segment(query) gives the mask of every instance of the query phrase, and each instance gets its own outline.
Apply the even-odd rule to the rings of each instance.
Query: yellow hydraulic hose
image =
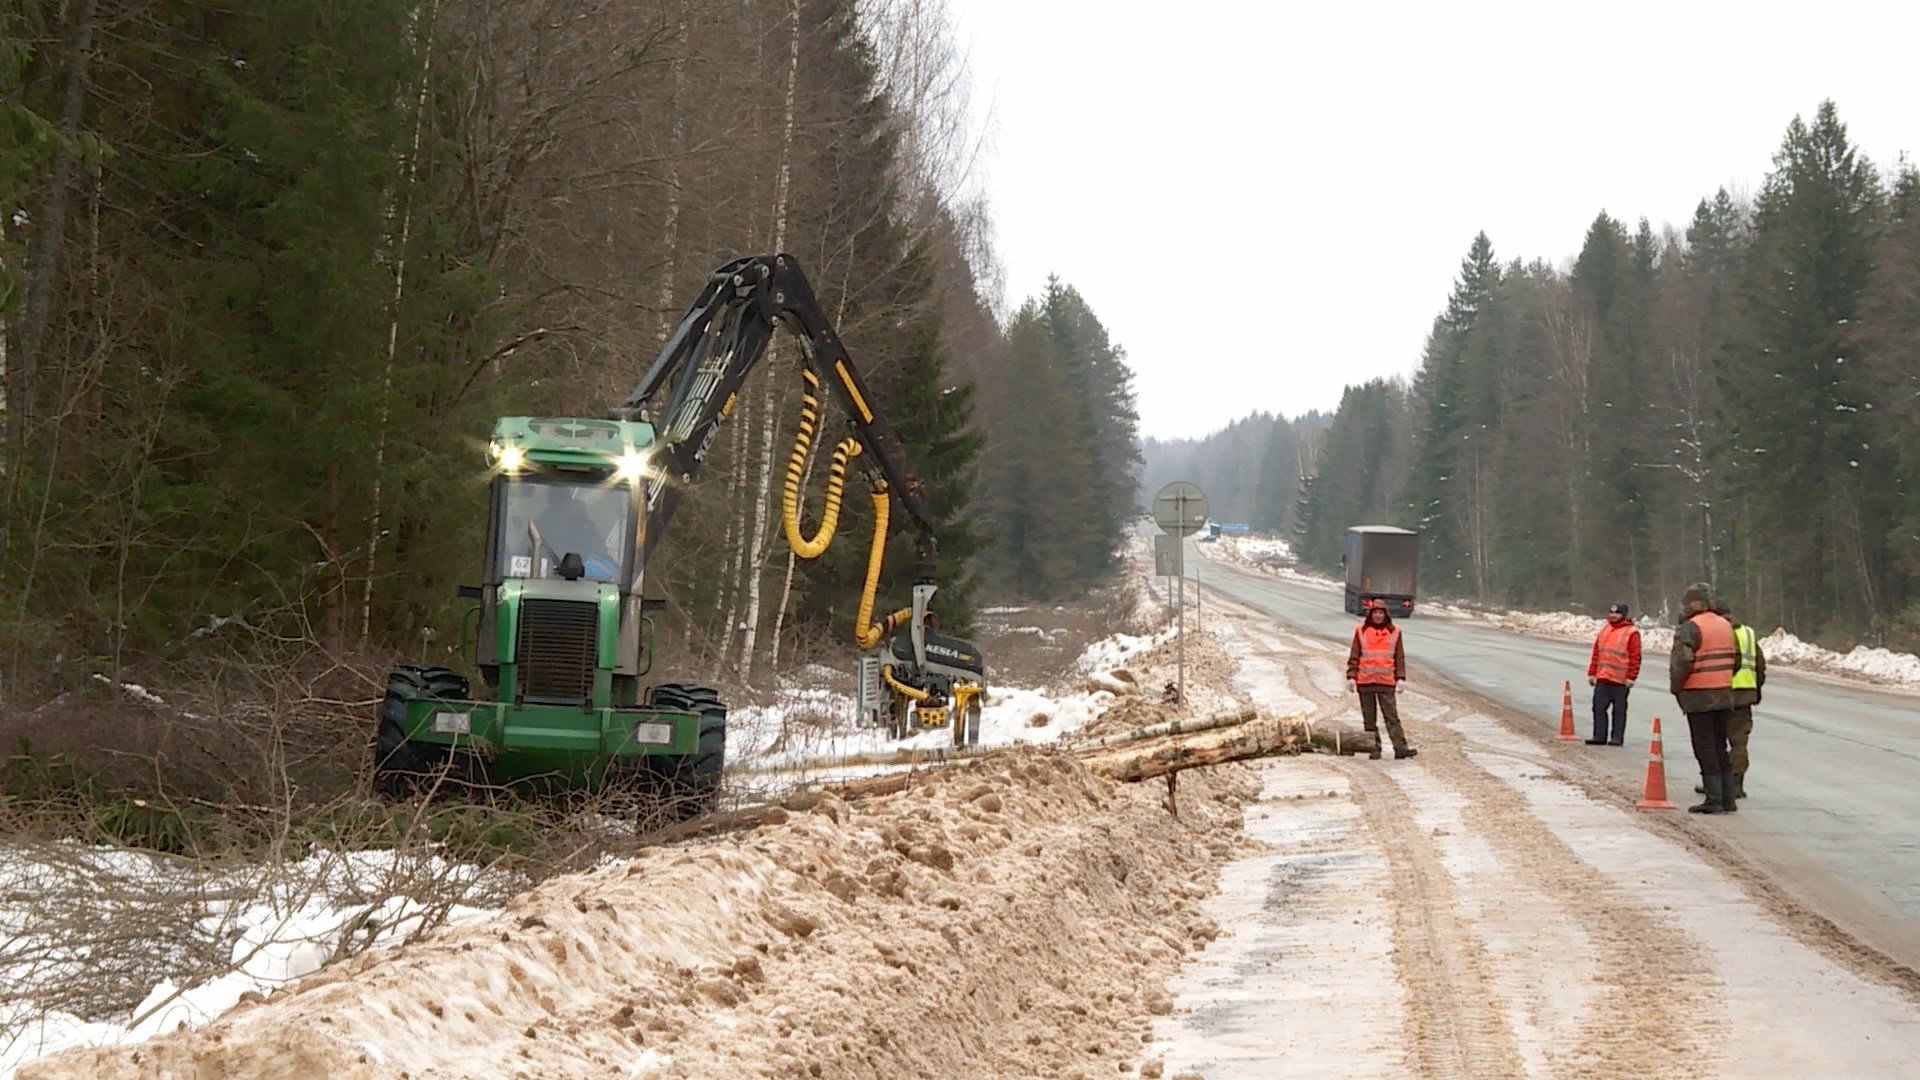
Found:
[[[782,498],[782,523],[789,546],[795,555],[803,559],[814,559],[827,550],[834,534],[840,513],[847,461],[861,453],[861,443],[850,437],[842,440],[836,447],[831,461],[822,520],[813,537],[803,536],[800,519],[800,494],[804,466],[814,434],[818,403],[818,378],[810,371],[802,370],[806,385],[803,389],[799,422],[785,477]]]
[[[876,483],[871,495],[874,520],[866,574],[856,613],[854,632],[855,641],[863,650],[875,647],[885,635],[912,618],[912,608],[900,608],[880,622],[870,624],[883,560],[889,515],[890,492],[883,481]]]
[[[928,691],[922,690],[902,683],[895,679],[892,665],[883,665],[882,670],[883,680],[890,689],[902,696],[921,703],[931,696]]]

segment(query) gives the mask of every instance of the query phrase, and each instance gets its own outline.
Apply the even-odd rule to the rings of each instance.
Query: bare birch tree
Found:
[[[418,179],[420,151],[431,85],[432,61],[440,0],[431,0],[424,13],[417,13],[420,63],[418,88],[413,105],[411,141],[395,198],[399,226],[389,245],[394,259],[393,288],[380,395],[368,531],[365,581],[362,593],[360,639],[365,644],[371,637],[374,583],[378,572],[378,558],[382,533],[382,506],[394,372],[406,283],[406,272],[414,213],[414,190]]]
[[[739,665],[742,680],[751,678],[761,612],[761,581],[770,505],[775,419],[777,415],[777,386],[768,373],[763,399],[762,435],[754,487],[753,524],[747,547],[747,597]],[[784,250],[792,172],[792,153],[801,37],[800,0],[789,0],[788,11],[790,26],[780,155],[773,213],[773,250]]]

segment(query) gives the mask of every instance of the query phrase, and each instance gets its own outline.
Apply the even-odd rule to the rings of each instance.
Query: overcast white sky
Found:
[[[1601,4],[1494,0],[1356,4],[1242,0],[1147,5],[1119,0],[948,0],[973,72],[975,107],[990,114],[991,144],[983,165],[1010,299],[1035,293],[1052,272],[1079,288],[1128,353],[1136,374],[1144,436],[1200,436],[1256,408],[1292,414],[1336,405],[1343,385],[1373,376],[1410,373],[1475,231],[1487,230],[1500,257],[1571,258],[1596,212],[1684,228],[1696,202],[1719,186],[1756,191],[1789,120],[1832,96],[1857,143],[1882,166],[1920,144],[1920,2],[1624,0]]]

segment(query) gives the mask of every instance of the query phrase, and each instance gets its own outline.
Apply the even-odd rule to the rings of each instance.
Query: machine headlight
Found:
[[[630,450],[620,456],[614,475],[615,480],[626,482],[638,479],[645,474],[649,458],[647,453]]]
[[[503,472],[510,473],[518,472],[523,466],[525,462],[524,450],[519,447],[509,445],[500,448],[497,456],[499,467]]]

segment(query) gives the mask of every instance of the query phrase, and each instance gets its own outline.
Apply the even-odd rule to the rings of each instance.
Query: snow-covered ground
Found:
[[[948,729],[927,730],[907,740],[895,740],[883,729],[856,725],[853,701],[843,692],[809,689],[789,692],[777,704],[737,709],[729,719],[728,768],[744,773],[803,772],[830,768],[836,776],[844,774],[838,763],[886,755],[898,750],[934,750],[953,745]],[[1102,712],[1124,688],[1107,673],[1172,638],[1172,629],[1149,635],[1116,634],[1091,643],[1071,666],[1061,686],[1055,688],[991,687],[982,714],[980,746],[1017,743],[1048,744],[1079,728]]]
[[[311,974],[343,955],[400,942],[430,919],[462,920],[489,909],[448,902],[448,897],[502,896],[500,888],[482,889],[475,869],[386,852],[325,853],[277,869],[248,868],[223,876],[209,875],[174,860],[131,852],[74,846],[45,861],[0,848],[0,986],[0,1080],[10,1080],[19,1065],[66,1047],[134,1043],[184,1024],[195,1028],[230,1009],[249,993],[262,994]],[[44,938],[59,921],[46,918],[43,898],[76,887],[102,889],[101,882],[128,882],[198,911],[197,938],[231,948],[226,972],[186,988],[162,979],[129,1016],[102,1023],[36,1006],[31,989],[84,973],[90,944],[68,949]],[[820,688],[843,676],[825,668],[799,672],[801,686],[787,690],[775,704],[735,709],[729,721],[728,766],[741,792],[880,770],[874,767],[822,765],[906,749],[928,750],[952,745],[947,730],[929,731],[902,742],[854,724],[853,702],[843,691]],[[1127,686],[1109,673],[1171,638],[1171,630],[1149,635],[1116,634],[1089,644],[1055,688],[993,687],[982,717],[982,745],[1054,742],[1098,716]],[[425,891],[442,899],[432,907],[405,897]],[[760,778],[783,772],[786,784],[765,785]]]
[[[1290,546],[1286,541],[1276,538],[1252,536],[1224,541],[1233,543],[1239,553],[1255,560],[1273,558],[1292,561],[1294,557]]]
[[[182,1026],[197,1026],[235,1006],[248,993],[263,995],[312,973],[334,959],[403,941],[428,925],[471,918],[487,911],[457,901],[488,890],[481,871],[438,859],[387,852],[317,852],[296,863],[208,876],[177,860],[117,849],[61,845],[30,858],[18,850],[0,850],[0,983],[8,988],[0,1000],[0,1080],[8,1080],[20,1065],[63,1048],[134,1043]],[[128,897],[143,893],[151,903],[189,906],[198,913],[196,933],[205,942],[230,944],[226,972],[186,987],[162,978],[127,1017],[104,1023],[36,1006],[35,992],[47,993],[71,979],[101,978],[95,953],[103,944],[63,914],[83,907],[95,912],[137,905]],[[430,904],[406,897],[408,892],[439,897]]]
[[[1808,643],[1781,627],[1761,637],[1761,645],[1770,666],[1862,677],[1881,684],[1920,688],[1920,656],[1860,645],[1844,653]],[[1420,609],[1427,614],[1477,622],[1511,630],[1550,635],[1576,641],[1590,641],[1601,618],[1570,612],[1489,611],[1442,603],[1426,603]],[[1202,545],[1200,550],[1212,557],[1331,591],[1343,587],[1338,579],[1302,570],[1292,561],[1284,541],[1224,537],[1216,544]],[[1637,620],[1643,634],[1643,648],[1652,653],[1665,653],[1672,645],[1672,627],[1645,616]]]
[[[1845,654],[1808,643],[1778,626],[1759,640],[1768,665],[1863,677],[1885,684],[1920,687],[1920,656],[1860,645]],[[1598,617],[1568,612],[1475,611],[1451,605],[1435,605],[1426,609],[1431,613],[1579,641],[1591,641],[1600,621]],[[1650,654],[1663,654],[1672,647],[1673,628],[1646,616],[1636,620],[1642,632],[1643,650]]]

